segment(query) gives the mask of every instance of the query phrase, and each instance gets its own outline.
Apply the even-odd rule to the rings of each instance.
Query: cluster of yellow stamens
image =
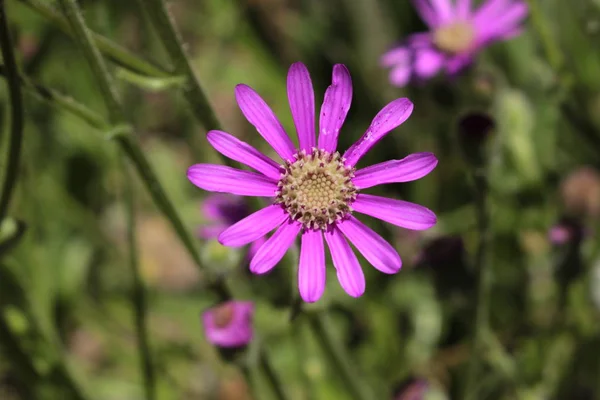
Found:
[[[475,31],[473,25],[468,22],[456,22],[437,28],[433,34],[433,42],[437,48],[445,52],[453,54],[459,53],[470,50],[474,44],[475,38]]]
[[[324,230],[330,224],[347,216],[352,210],[350,205],[356,198],[357,190],[351,180],[354,176],[354,168],[346,166],[338,152],[332,153],[314,148],[310,155],[303,151],[296,154],[293,162],[285,162],[283,175],[278,184],[276,203],[282,204],[292,219],[301,222],[305,228]]]

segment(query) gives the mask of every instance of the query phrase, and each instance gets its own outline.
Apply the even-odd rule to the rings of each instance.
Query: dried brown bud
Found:
[[[600,172],[591,167],[585,166],[574,171],[565,178],[562,183],[560,189],[562,200],[567,212],[572,215],[597,217],[600,216]]]

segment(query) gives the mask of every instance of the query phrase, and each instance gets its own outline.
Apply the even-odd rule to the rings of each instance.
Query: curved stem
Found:
[[[93,127],[101,130],[108,129],[109,125],[101,115],[90,109],[83,104],[76,101],[72,98],[52,89],[48,88],[33,81],[20,73],[20,83],[27,92],[39,99],[47,102],[56,107],[64,110],[80,118]],[[6,66],[0,64],[0,75],[7,76]]]
[[[140,273],[137,246],[136,227],[135,201],[131,177],[127,168],[127,164],[123,158],[121,163],[124,177],[124,194],[126,203],[127,225],[127,238],[129,249],[129,263],[133,280],[132,301],[136,335],[145,392],[147,400],[152,400],[156,399],[156,385],[155,381],[156,377],[153,366],[151,352],[148,335],[147,316],[147,303],[146,290]]]
[[[100,51],[115,63],[124,67],[145,75],[157,77],[167,77],[171,76],[170,72],[155,64],[141,58],[123,47],[103,36],[94,32],[90,32],[93,41]],[[34,10],[43,16],[64,32],[75,39],[77,35],[70,25],[69,21],[56,12],[49,6],[47,1],[35,0],[20,0],[20,2]]]
[[[10,133],[8,151],[8,159],[5,170],[4,180],[0,194],[0,225],[5,218],[17,179],[23,138],[23,129],[24,119],[21,90],[20,86],[18,69],[14,55],[12,42],[6,16],[4,0],[0,0],[0,46],[1,52],[6,68],[6,74],[10,101],[11,119]]]
[[[163,0],[138,0],[141,9],[146,12],[166,50],[174,63],[176,75],[186,76],[187,80],[186,84],[183,89],[184,95],[192,107],[195,115],[203,126],[207,129],[222,129],[214,111],[203,89],[192,68],[172,19]]]
[[[475,264],[479,275],[477,296],[476,301],[476,312],[474,324],[474,333],[472,345],[471,356],[468,365],[464,399],[478,399],[476,390],[478,373],[480,366],[480,355],[483,351],[485,334],[489,327],[489,309],[491,286],[491,268],[488,255],[488,251],[490,240],[489,218],[490,219],[487,199],[488,195],[487,179],[483,168],[474,171],[474,182],[476,205],[477,221],[479,236],[479,241],[476,253]]]
[[[362,383],[362,380],[354,369],[352,361],[346,353],[344,348],[340,345],[340,341],[334,336],[333,327],[327,315],[323,312],[320,312],[316,315],[310,315],[309,320],[315,334],[319,341],[333,368],[338,371],[346,387],[354,400],[370,400],[374,398],[370,392]]]

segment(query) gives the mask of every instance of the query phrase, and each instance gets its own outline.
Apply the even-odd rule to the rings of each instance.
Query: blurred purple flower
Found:
[[[404,44],[385,53],[381,59],[382,66],[391,68],[390,81],[393,85],[401,87],[407,84],[411,79],[422,80],[431,78],[444,68],[448,75],[454,76],[472,63],[477,53],[494,42],[509,39],[519,35],[522,31],[520,24],[529,11],[527,5],[522,0],[487,0],[477,10],[473,10],[472,0],[413,0],[416,10],[429,28],[429,32],[410,35]]]
[[[205,333],[208,341],[214,345],[227,348],[244,346],[252,340],[253,336],[253,323],[254,306],[252,302],[236,301],[230,301],[209,309],[203,313],[202,320]]]
[[[579,243],[583,238],[589,234],[579,221],[572,218],[563,217],[554,225],[548,230],[548,237],[551,243],[558,246],[564,245],[568,243]]]
[[[203,239],[215,239],[228,227],[248,216],[250,211],[242,197],[219,193],[210,195],[203,201],[201,207],[204,215],[207,219],[209,224],[201,226],[197,229],[197,235]],[[266,241],[266,237],[264,236],[250,244],[248,251],[248,258],[252,258],[260,246]]]
[[[427,380],[423,379],[414,379],[404,385],[404,387],[398,392],[394,398],[394,400],[425,400],[429,387]]]
[[[365,289],[365,278],[357,258],[346,239],[377,269],[386,274],[399,272],[402,262],[396,250],[379,235],[353,216],[353,212],[365,214],[408,229],[425,230],[436,224],[436,215],[425,207],[408,202],[360,193],[364,189],[383,184],[412,181],[422,178],[435,168],[438,159],[431,153],[416,153],[399,160],[391,160],[355,171],[357,162],[389,132],[403,123],[412,113],[413,105],[406,97],[392,101],[377,114],[364,135],[342,155],[336,151],[339,133],[350,107],[352,96],[352,82],[347,68],[340,64],[334,65],[332,83],[326,91],[320,114],[318,141],[315,132],[315,101],[311,78],[303,63],[295,63],[290,68],[287,81],[288,97],[299,140],[299,149],[295,147],[274,113],[259,95],[247,85],[238,85],[235,90],[236,98],[243,114],[284,161],[277,163],[254,148],[227,133],[215,130],[208,132],[207,139],[218,152],[259,172],[246,171],[219,165],[197,164],[189,167],[187,176],[192,183],[205,190],[246,196],[275,197],[274,203],[232,225],[218,236],[221,244],[235,247],[254,242],[276,228],[275,233],[260,247],[250,262],[250,270],[257,274],[268,273],[280,260],[301,233],[301,247],[298,274],[299,291],[305,302],[316,302],[322,295],[326,284],[324,238],[329,248],[339,281],[344,290],[353,297],[361,296]]]

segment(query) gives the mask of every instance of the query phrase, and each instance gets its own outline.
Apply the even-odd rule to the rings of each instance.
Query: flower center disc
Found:
[[[438,28],[433,35],[433,42],[439,50],[454,54],[469,50],[472,46],[475,40],[475,33],[473,25],[467,22],[457,22]]]
[[[350,204],[356,199],[357,191],[351,180],[354,175],[354,168],[345,166],[338,152],[332,153],[322,150],[315,149],[308,155],[304,150],[295,155],[295,161],[286,163],[283,167],[286,171],[278,184],[276,203],[282,204],[292,219],[299,221],[307,228],[318,229],[326,229],[327,225],[343,218],[352,211]]]

